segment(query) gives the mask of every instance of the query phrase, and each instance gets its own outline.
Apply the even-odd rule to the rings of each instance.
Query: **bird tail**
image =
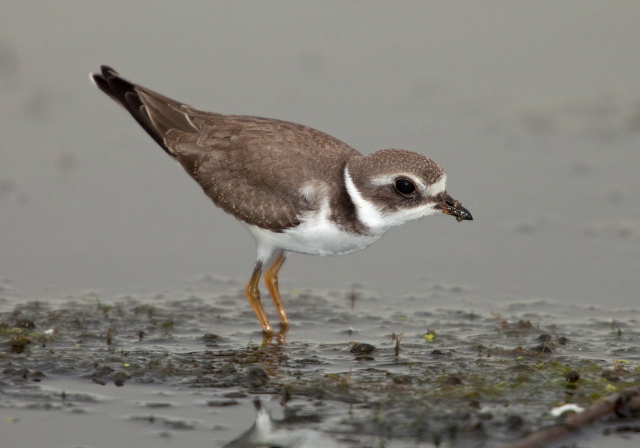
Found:
[[[193,132],[195,129],[184,109],[185,105],[144,87],[133,83],[123,78],[111,67],[103,65],[100,73],[92,73],[90,76],[95,85],[116,102],[126,109],[143,128],[171,157],[177,156],[167,144],[167,135],[173,130],[180,132]]]

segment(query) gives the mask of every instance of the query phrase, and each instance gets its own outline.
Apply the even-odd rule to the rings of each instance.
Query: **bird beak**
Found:
[[[469,211],[461,205],[459,201],[455,200],[445,193],[442,199],[438,204],[438,206],[444,214],[447,214],[455,217],[458,222],[465,220],[473,220],[473,218]]]

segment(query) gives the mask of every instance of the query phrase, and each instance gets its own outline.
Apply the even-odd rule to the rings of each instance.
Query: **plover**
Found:
[[[273,119],[206,112],[164,96],[125,79],[109,66],[101,66],[101,74],[91,73],[91,79],[106,94],[126,109],[150,136],[187,171],[216,205],[245,224],[257,242],[257,261],[244,292],[266,336],[274,333],[260,300],[259,281],[265,267],[265,281],[279,318],[281,335],[287,331],[288,321],[278,288],[278,274],[289,252],[329,256],[352,253],[367,248],[391,228],[425,216],[440,213],[451,215],[459,221],[472,219],[472,215],[446,192],[446,173],[438,164],[421,154],[399,149],[384,149],[365,156],[340,140],[304,125]]]
[[[320,431],[306,428],[304,424],[296,426],[302,426],[302,428],[295,429],[290,427],[286,421],[275,421],[259,400],[255,400],[254,405],[256,412],[256,419],[254,424],[250,428],[237,438],[230,442],[225,444],[223,448],[264,448],[268,447],[289,448],[338,448],[345,445],[339,444],[328,435]]]

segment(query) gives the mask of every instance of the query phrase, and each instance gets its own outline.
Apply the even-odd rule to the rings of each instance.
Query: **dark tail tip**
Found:
[[[111,98],[125,108],[143,128],[170,156],[174,157],[165,144],[163,137],[153,125],[150,120],[138,93],[136,85],[122,78],[116,70],[106,65],[101,65],[101,74],[95,73],[90,74],[90,77],[96,86]]]

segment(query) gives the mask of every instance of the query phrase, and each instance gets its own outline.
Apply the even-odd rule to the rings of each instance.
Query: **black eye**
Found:
[[[403,195],[409,195],[415,192],[416,188],[415,184],[411,181],[407,179],[399,179],[395,181],[394,185],[397,191]]]

